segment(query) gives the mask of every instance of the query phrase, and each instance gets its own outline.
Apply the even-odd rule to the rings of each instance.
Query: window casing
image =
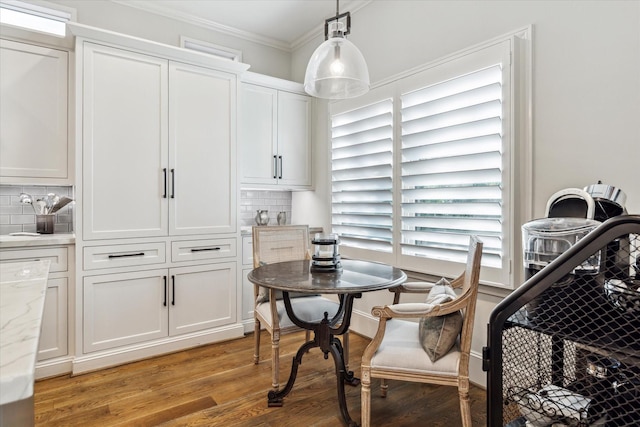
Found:
[[[391,263],[403,269],[450,277],[459,274],[461,263],[465,262],[469,234],[477,234],[484,242],[483,283],[510,288],[514,248],[519,242],[519,230],[514,230],[514,192],[523,186],[514,182],[514,110],[518,110],[514,97],[514,36],[508,36],[446,58],[375,88],[362,98],[331,103],[332,155],[332,230],[341,236],[341,255]],[[391,124],[391,153],[385,157],[384,169],[392,171],[391,212],[386,214],[386,224],[391,223],[383,249],[374,238],[360,237],[355,244],[345,231],[342,213],[345,209],[336,174],[342,167],[339,151],[341,119],[359,114],[366,116],[367,108],[386,99],[393,106]],[[362,229],[373,224],[370,217],[353,211],[348,221],[359,223]],[[354,190],[350,195],[351,200],[365,196]],[[529,100],[519,99],[519,103],[526,104]]]

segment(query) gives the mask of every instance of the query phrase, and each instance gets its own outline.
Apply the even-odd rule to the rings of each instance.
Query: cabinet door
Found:
[[[85,353],[167,337],[168,332],[168,324],[167,320],[168,304],[167,298],[168,284],[167,269],[149,271],[84,277],[83,290],[83,347]]]
[[[2,154],[0,158],[0,175],[8,181],[24,182],[15,178],[52,179],[71,180],[68,163],[69,149],[67,129],[68,71],[68,52],[4,40],[0,40],[0,112],[0,137]]]
[[[83,62],[83,209],[82,221],[85,240],[107,238],[167,236],[168,215],[167,202],[168,156],[167,115],[167,74],[168,62],[162,59],[84,42]]]
[[[253,319],[254,315],[255,300],[254,293],[254,285],[248,280],[247,276],[252,270],[252,268],[246,268],[242,270],[242,320],[246,320]]]
[[[242,183],[251,184],[277,184],[276,172],[277,166],[277,99],[278,94],[277,90],[249,84],[243,84],[241,88],[241,111],[239,131],[240,146],[239,163],[241,169]]]
[[[234,75],[177,63],[171,63],[169,83],[170,181],[170,235],[183,235],[234,232],[236,219],[235,192],[236,181],[235,150],[232,143],[235,139],[235,101],[236,83]]]
[[[68,353],[68,278],[48,279],[44,308],[42,325],[37,358],[40,361],[69,354]]]
[[[278,95],[278,138],[279,184],[299,186],[311,186],[312,182],[311,155],[311,98],[303,95],[280,91]]]
[[[170,289],[169,334],[173,336],[226,325],[234,322],[236,317],[236,264],[232,262],[190,267],[175,268],[170,270]]]

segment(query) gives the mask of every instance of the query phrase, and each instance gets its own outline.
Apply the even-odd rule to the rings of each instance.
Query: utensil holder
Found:
[[[55,214],[44,214],[42,215],[36,215],[36,232],[42,234],[53,234],[54,232]]]

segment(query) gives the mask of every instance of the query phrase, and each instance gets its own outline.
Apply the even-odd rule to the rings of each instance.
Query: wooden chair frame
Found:
[[[309,231],[307,225],[287,225],[285,226],[254,226],[252,230],[253,250],[253,267],[257,268],[264,263],[272,263],[303,259],[310,260],[309,243]],[[271,336],[272,378],[272,387],[277,390],[279,386],[279,343],[281,335],[302,330],[297,325],[281,327],[277,306],[277,291],[273,289],[268,290],[269,298],[268,302],[257,303],[260,292],[260,286],[254,283],[254,301],[256,301],[254,308],[254,363],[259,364],[260,338],[260,332],[263,325]],[[272,247],[264,240],[276,235],[285,239],[289,236],[286,247]],[[270,320],[260,314],[258,308],[259,304],[269,304]],[[344,335],[344,364],[348,366],[348,356],[349,348],[347,331]],[[306,329],[305,334],[306,341],[310,341],[310,331]],[[302,298],[313,298],[317,299],[322,297],[314,295]],[[340,303],[335,302],[336,310]]]
[[[417,282],[404,284],[390,290],[395,293],[393,305],[381,307],[377,306],[372,309],[372,315],[380,318],[377,331],[371,342],[365,350],[362,358],[361,375],[361,385],[362,427],[370,427],[371,378],[382,378],[381,394],[384,398],[387,393],[386,379],[454,386],[458,387],[462,422],[463,427],[472,427],[469,397],[469,361],[479,281],[483,243],[475,236],[471,236],[467,261],[465,271],[451,282],[452,288],[461,288],[461,294],[452,301],[439,305],[421,312],[415,309],[415,305],[409,310],[407,305],[405,311],[399,301],[401,293],[424,293],[429,291],[434,284]],[[411,318],[440,316],[458,311],[462,309],[464,317],[460,339],[460,356],[457,376],[428,373],[417,373],[401,372],[390,369],[371,367],[371,361],[383,340],[388,319],[397,318]]]

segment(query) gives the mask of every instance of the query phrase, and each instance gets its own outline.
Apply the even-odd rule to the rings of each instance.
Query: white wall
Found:
[[[243,55],[243,62],[251,65],[250,71],[290,80],[290,62],[291,54],[282,50],[238,38],[185,22],[172,19],[106,0],[50,0],[50,3],[56,3],[77,9],[77,22],[88,25],[138,37],[174,46],[180,46],[180,35],[222,46],[242,51]]]
[[[529,195],[533,210],[529,219],[543,216],[548,197],[560,188],[583,187],[601,180],[622,189],[627,195],[627,210],[640,215],[640,180],[638,176],[640,161],[640,1],[428,1],[376,0],[352,15],[352,34],[348,37],[362,52],[368,63],[372,84],[404,71],[429,62],[462,49],[529,25],[533,25],[533,159],[533,192]],[[315,225],[330,227],[329,209],[330,189],[327,169],[320,166],[328,164],[328,142],[325,103],[319,103],[315,147],[315,171],[316,193],[293,193],[292,209],[297,218],[313,218]],[[501,293],[486,289],[479,298],[472,358],[472,381],[484,383],[479,361],[481,349],[486,342],[486,326],[490,313],[501,298]],[[297,50],[292,57],[292,78],[301,81],[311,52],[323,41],[320,33],[317,38]],[[368,313],[371,305],[391,303],[391,294],[366,295],[356,308],[364,315]],[[356,318],[353,326],[358,332],[368,333],[370,327],[365,320]]]

